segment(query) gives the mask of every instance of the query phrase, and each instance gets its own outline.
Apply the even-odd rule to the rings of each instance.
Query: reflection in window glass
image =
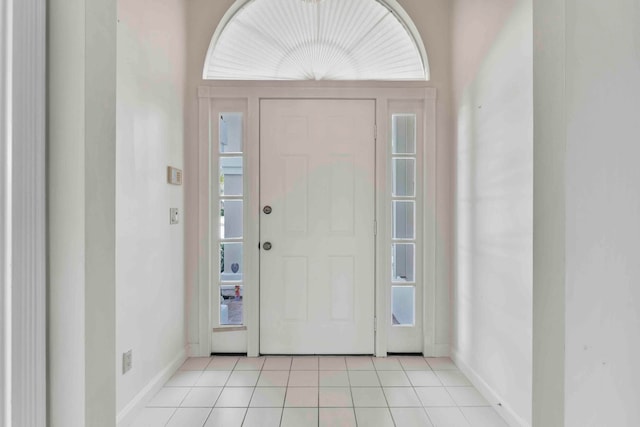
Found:
[[[212,196],[218,197],[215,193],[219,193],[219,229],[213,231],[220,240],[218,253],[213,255],[219,257],[219,291],[220,300],[218,325],[243,325],[243,319],[243,241],[243,219],[244,215],[243,188],[243,141],[244,124],[243,112],[220,112],[219,117],[219,151],[220,155],[216,156],[219,163],[218,175],[213,174]]]
[[[219,185],[220,183],[220,195],[229,196],[239,196],[243,195],[243,157],[222,157],[220,160]]]
[[[243,275],[243,243],[232,243],[226,242],[220,244],[220,280],[224,282],[238,281],[242,281]]]
[[[392,196],[399,197],[415,197],[415,159],[395,158],[397,159],[393,159],[393,191]]]
[[[412,243],[394,243],[392,246],[392,280],[394,283],[409,282],[414,282],[415,280],[414,262],[415,252],[415,245]]]
[[[222,284],[220,287],[220,325],[243,325],[243,286],[240,284]]]
[[[220,153],[242,153],[243,129],[243,113],[228,112],[230,113],[220,113],[219,131]]]
[[[220,202],[220,237],[223,239],[243,238],[243,200],[225,200]]]
[[[415,154],[416,142],[416,118],[415,114],[398,114],[392,116],[392,154]]]
[[[415,322],[415,288],[412,286],[392,286],[392,324],[400,326],[405,325],[413,326]]]
[[[415,235],[415,227],[414,223],[415,209],[415,201],[393,201],[393,239],[414,239]]]

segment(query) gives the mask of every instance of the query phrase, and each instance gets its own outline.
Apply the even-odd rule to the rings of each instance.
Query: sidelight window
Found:
[[[243,189],[244,181],[243,160],[243,114],[235,112],[220,113],[219,122],[219,164],[218,187],[214,186],[219,192],[219,248],[217,252],[219,259],[219,287],[220,311],[219,322],[220,326],[231,325],[242,325],[244,321],[243,316],[243,309],[244,289],[243,282],[244,260],[243,254],[244,238],[244,193]]]
[[[416,270],[415,266],[416,254],[416,164],[417,160],[416,149],[416,114],[393,114],[392,119],[392,136],[391,141],[392,163],[392,228],[391,273],[392,324],[398,326],[413,326],[415,322],[416,284]]]

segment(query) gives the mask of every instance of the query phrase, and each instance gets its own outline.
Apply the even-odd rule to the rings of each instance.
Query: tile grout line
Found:
[[[417,388],[416,387],[411,380],[409,376],[406,372],[407,372],[402,364],[401,364],[403,368],[403,371],[409,380],[412,389],[419,401],[423,412],[432,426],[436,426],[433,422],[422,401],[415,388]],[[425,362],[429,368],[429,372],[433,372],[430,365],[428,363],[425,358]],[[436,377],[437,379],[437,374]]]
[[[317,369],[318,369],[317,374],[317,405],[316,409],[317,417],[316,427],[319,427],[320,419],[320,398],[319,394],[320,390],[320,358],[318,358],[318,362]]]
[[[345,357],[345,366],[349,385],[349,389],[352,401],[352,409],[354,417],[356,427],[358,427],[358,422],[355,404],[355,401],[353,397],[353,388],[351,382],[351,378],[349,374],[349,368],[347,364],[347,360]]]
[[[373,359],[372,362],[374,366],[374,371],[376,374],[376,376],[380,385],[381,390],[386,403],[386,408],[391,418],[394,427],[397,427],[395,420],[391,411],[387,397],[383,387],[381,379],[376,366],[373,362]]]
[[[224,386],[222,386],[220,392],[214,402],[210,412],[209,413],[209,414],[205,420],[204,424],[203,422],[203,427],[207,424],[207,422],[212,415],[217,403],[221,396],[223,391],[224,391]],[[203,369],[203,375],[206,370],[206,366],[204,371]],[[209,364],[213,361],[213,357],[212,360],[207,366],[208,368]],[[230,376],[232,374],[229,374],[229,378]]]
[[[249,410],[251,407],[251,402],[255,393],[257,386],[257,384],[262,373],[262,369],[266,360],[266,356],[263,362],[260,366],[258,377],[252,391],[251,396],[248,403],[247,402],[247,407],[242,421],[241,426],[245,424],[244,423],[247,417]],[[230,375],[229,379],[232,376]]]
[[[229,374],[222,387],[222,389],[220,395],[216,400],[216,404],[217,402],[221,396],[227,386],[226,385],[231,377],[232,373],[234,372],[240,358],[238,357],[231,368],[229,372]],[[247,404],[247,408],[245,408],[245,410],[241,425],[244,424],[244,421],[248,412],[248,408],[250,404],[251,399],[253,395],[252,391],[252,395]],[[215,409],[215,405],[214,403],[214,407]]]
[[[281,414],[279,425],[281,427],[282,425],[282,421],[284,417],[284,410],[286,406],[286,400],[289,393],[289,383],[291,376],[292,369],[293,363],[293,356],[289,365],[289,367],[287,379],[287,383],[285,387],[285,395],[282,403]]]
[[[166,425],[164,426],[168,425],[173,418],[181,407],[182,404],[189,394],[193,391],[195,384],[202,375],[204,371],[200,371],[200,374],[194,383],[194,384],[189,387],[189,391],[187,393],[174,410],[173,414],[171,416],[167,421]],[[210,414],[213,408],[209,411],[209,413],[205,419],[205,423],[203,423],[203,427]],[[181,372],[180,369],[176,372]]]
[[[442,386],[445,390],[445,391],[451,398],[459,412],[463,415],[463,417],[468,424],[471,425],[470,421],[468,419],[464,414],[464,413],[451,394],[450,394],[448,389],[440,377],[437,373],[437,372],[441,370],[435,370],[429,363],[425,357],[425,360],[434,373],[438,379],[442,384]],[[434,423],[429,415],[428,411],[426,411],[426,407],[424,407],[425,411],[426,412],[429,419],[434,426],[436,424]]]
[[[215,400],[211,409],[203,424],[203,427],[204,427],[211,416],[216,406],[217,401],[219,400],[224,390],[224,386],[220,388],[220,392]],[[201,376],[205,374],[203,373],[206,372],[206,368],[213,362],[214,358],[212,357],[211,356],[211,360],[203,370]]]
[[[177,411],[178,408],[170,408],[174,410],[173,411],[171,415],[167,421],[164,425],[167,426],[170,421],[173,417]]]

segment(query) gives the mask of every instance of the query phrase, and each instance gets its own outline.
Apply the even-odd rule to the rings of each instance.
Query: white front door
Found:
[[[372,354],[374,350],[374,265],[375,104],[374,100],[262,100],[260,104],[260,292],[260,352],[264,354]]]

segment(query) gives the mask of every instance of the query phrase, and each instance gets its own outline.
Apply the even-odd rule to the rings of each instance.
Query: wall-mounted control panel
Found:
[[[167,181],[169,184],[176,185],[182,185],[183,174],[182,170],[178,169],[174,167],[168,166],[167,169]]]

